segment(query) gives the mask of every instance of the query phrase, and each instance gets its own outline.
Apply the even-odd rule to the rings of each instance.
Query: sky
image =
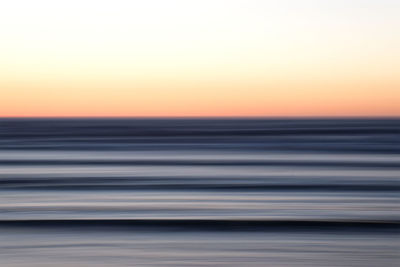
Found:
[[[207,0],[129,0],[70,0],[66,1],[48,0],[0,0],[0,117],[109,116],[291,116],[400,116],[400,1],[396,0]]]

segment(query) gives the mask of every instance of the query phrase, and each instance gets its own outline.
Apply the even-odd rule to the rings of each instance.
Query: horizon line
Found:
[[[331,115],[311,116],[252,116],[238,115],[236,116],[0,116],[0,119],[400,119],[400,115],[379,116],[371,115],[351,116],[353,115],[345,116],[347,115],[335,116]]]

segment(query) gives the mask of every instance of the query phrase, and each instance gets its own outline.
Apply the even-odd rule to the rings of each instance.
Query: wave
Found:
[[[400,130],[400,119],[394,119],[249,119],[239,119],[234,119],[0,119],[0,145],[2,149],[83,150],[117,150],[122,151],[136,149],[148,150],[179,149],[194,149],[245,150],[256,151],[260,150],[315,151],[344,152],[383,153],[400,154],[400,147],[398,141]]]
[[[339,167],[384,168],[400,168],[400,164],[396,162],[372,162],[350,161],[305,161],[297,160],[293,161],[287,160],[282,161],[278,160],[261,161],[251,160],[247,161],[243,160],[230,161],[226,160],[37,160],[33,159],[25,160],[10,160],[4,159],[0,161],[0,165],[37,165],[41,166],[62,165],[103,165],[126,166],[273,166],[280,167],[284,166],[307,167]]]
[[[15,189],[24,190],[101,190],[184,190],[199,190],[203,191],[210,190],[245,191],[356,191],[370,191],[377,192],[381,191],[394,192],[400,191],[400,185],[396,184],[327,184],[311,184],[309,185],[297,184],[220,184],[212,183],[214,184],[186,184],[182,183],[178,184],[139,184],[135,185],[129,184],[98,184],[94,183],[90,184],[85,183],[67,184],[55,181],[49,181],[45,182],[41,181],[25,181],[25,182],[13,180],[4,181],[0,181],[1,190],[17,190]]]
[[[140,219],[79,219],[59,220],[0,220],[0,227],[10,227],[45,228],[73,228],[96,229],[100,228],[141,230],[145,229],[150,230],[208,231],[342,231],[350,231],[354,232],[359,231],[400,232],[400,221],[387,220],[381,221],[342,221],[314,220],[312,221],[302,220],[208,220],[170,219],[166,220]]]

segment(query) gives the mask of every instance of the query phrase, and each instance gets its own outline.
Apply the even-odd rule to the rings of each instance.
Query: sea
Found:
[[[2,118],[0,122],[0,267],[105,266],[221,266],[322,267],[333,266],[381,267],[400,266],[400,118],[108,118]]]

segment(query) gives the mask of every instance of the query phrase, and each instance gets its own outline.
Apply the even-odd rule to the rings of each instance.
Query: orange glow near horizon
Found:
[[[0,47],[0,117],[107,117],[262,116],[400,116],[400,40],[398,12],[400,4],[393,0],[373,1],[307,1],[212,0],[196,1],[169,0],[129,1],[115,1],[73,0],[63,4],[48,0],[32,1],[16,0],[0,6],[0,32],[2,40]]]

